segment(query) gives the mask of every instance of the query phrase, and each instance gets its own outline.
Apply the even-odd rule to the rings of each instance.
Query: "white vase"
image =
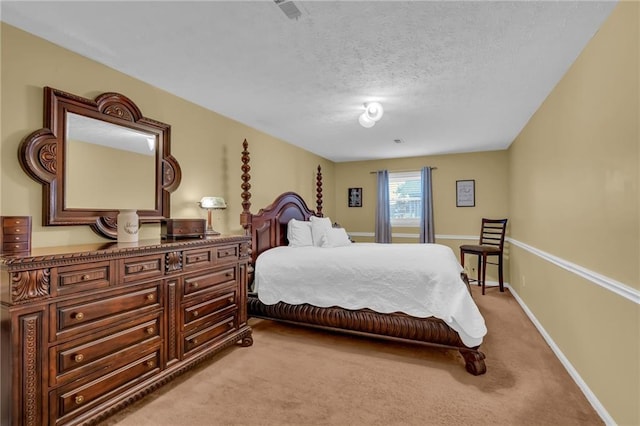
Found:
[[[123,209],[119,211],[117,218],[117,238],[118,242],[138,242],[139,218],[136,210]]]

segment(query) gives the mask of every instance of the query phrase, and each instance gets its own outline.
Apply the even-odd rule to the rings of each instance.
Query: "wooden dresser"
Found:
[[[209,239],[191,239],[175,241],[145,241],[123,244],[114,243],[33,249],[29,255],[0,257],[1,371],[1,425],[71,425],[96,423],[155,389],[210,356],[237,343],[249,347],[253,342],[247,321],[246,300],[250,238],[242,236],[220,236]]]

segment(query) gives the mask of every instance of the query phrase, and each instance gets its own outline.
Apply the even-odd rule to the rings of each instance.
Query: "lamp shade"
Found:
[[[227,206],[225,200],[221,197],[203,197],[199,203],[200,207],[204,209],[225,209]]]

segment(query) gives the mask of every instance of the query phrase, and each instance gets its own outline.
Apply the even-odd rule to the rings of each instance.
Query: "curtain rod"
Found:
[[[388,170],[389,173],[393,173],[410,172],[420,171],[422,169],[406,169],[404,170]],[[371,171],[368,173],[373,174],[374,174],[378,172],[379,171]],[[437,170],[437,167],[431,167],[432,170]]]

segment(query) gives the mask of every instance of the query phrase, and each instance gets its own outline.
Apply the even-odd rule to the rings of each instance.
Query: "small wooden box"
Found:
[[[0,216],[0,254],[9,255],[21,255],[28,254],[31,250],[31,216]]]
[[[206,221],[203,219],[163,219],[161,222],[161,235],[162,239],[198,238],[204,238]]]

